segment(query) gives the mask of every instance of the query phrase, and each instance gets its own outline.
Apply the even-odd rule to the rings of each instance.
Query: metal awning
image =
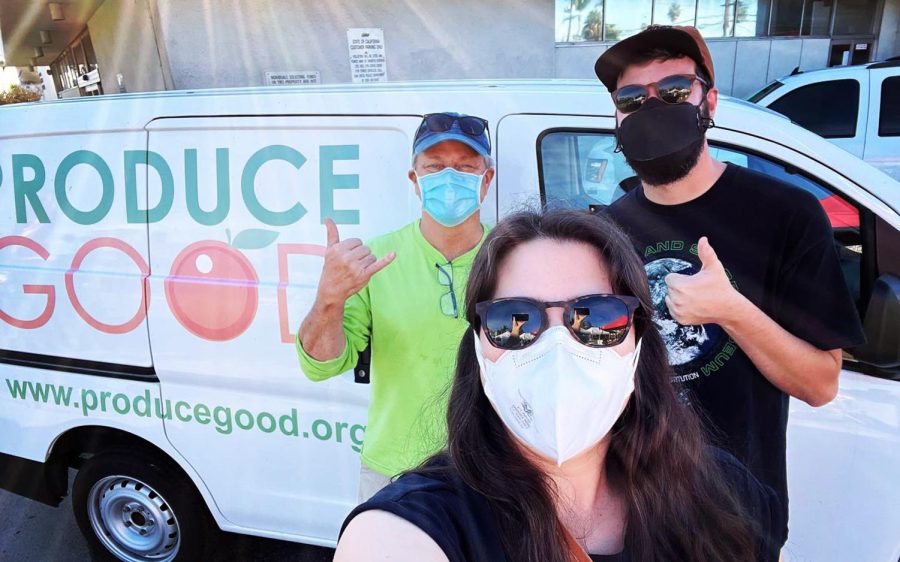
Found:
[[[41,66],[50,64],[85,28],[88,21],[97,9],[106,0],[58,0],[51,2],[44,0],[0,0],[0,33],[7,66],[29,66],[33,62]],[[64,19],[54,20],[51,14],[51,3],[60,7],[52,7],[55,15],[59,16],[58,10]],[[37,56],[41,51],[35,52],[36,47],[43,51],[42,56]]]

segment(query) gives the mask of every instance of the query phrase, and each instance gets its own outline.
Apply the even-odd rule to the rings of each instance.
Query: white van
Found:
[[[67,492],[66,467],[79,469],[71,492],[76,516],[89,541],[130,562],[198,558],[215,529],[320,545],[334,545],[342,519],[355,504],[369,388],[349,374],[316,384],[301,375],[293,343],[295,330],[311,304],[321,270],[326,216],[335,219],[344,235],[367,239],[405,224],[420,215],[419,203],[406,177],[414,133],[423,113],[451,110],[483,116],[490,122],[498,173],[482,211],[489,224],[527,200],[582,207],[607,204],[630,180],[622,155],[613,152],[613,105],[598,82],[434,83],[196,91],[109,96],[0,108],[0,479],[6,488],[55,506]],[[835,226],[835,238],[864,320],[869,344],[847,352],[838,399],[818,410],[793,401],[788,438],[791,530],[785,556],[792,560],[896,560],[900,554],[900,413],[900,205],[898,182],[784,118],[750,104],[724,99],[709,137],[721,158],[770,173],[818,194]]]
[[[853,66],[831,68],[806,72],[795,71],[791,74],[769,84],[747,99],[783,114],[796,123],[818,134],[851,153],[878,167],[900,181],[900,56],[885,61]]]

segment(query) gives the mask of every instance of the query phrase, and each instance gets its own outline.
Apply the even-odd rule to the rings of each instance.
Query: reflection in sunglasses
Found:
[[[564,324],[573,337],[587,346],[604,347],[617,345],[623,341],[630,329],[633,312],[639,305],[639,301],[633,296],[598,294],[587,295],[566,301],[542,302],[523,297],[512,297],[476,303],[476,311],[484,334],[495,347],[506,349],[521,349],[531,344],[549,325],[546,309],[550,307],[562,307]]]
[[[500,327],[493,329],[488,329],[487,335],[490,340],[505,346],[516,347],[529,342],[535,338],[539,329],[539,325],[532,331],[524,329],[532,316],[527,313],[514,313],[509,316],[509,324],[504,323]]]
[[[628,317],[626,315],[622,315],[617,318],[609,322],[602,327],[602,329],[607,330],[616,329],[621,328],[627,326],[628,321]]]
[[[622,315],[598,327],[592,325],[589,318],[591,312],[585,309],[575,308],[572,323],[572,329],[577,332],[582,342],[597,345],[612,345],[621,341],[628,329],[629,317],[626,315]]]
[[[704,86],[708,85],[704,80],[694,75],[673,75],[664,78],[660,81],[644,85],[640,84],[626,85],[612,93],[612,97],[619,111],[626,113],[634,112],[642,106],[650,96],[651,89],[655,90],[658,98],[667,103],[672,104],[684,103],[689,99],[695,81]]]

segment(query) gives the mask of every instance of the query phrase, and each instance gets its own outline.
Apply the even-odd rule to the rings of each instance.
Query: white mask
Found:
[[[560,465],[600,441],[610,430],[623,411],[634,389],[634,377],[640,350],[640,340],[633,352],[622,356],[611,348],[591,348],[578,343],[564,326],[554,326],[545,331],[535,343],[522,350],[508,350],[494,363],[483,356],[479,334],[475,332],[475,352],[481,369],[484,391],[502,421],[520,441],[547,457],[552,458]]]

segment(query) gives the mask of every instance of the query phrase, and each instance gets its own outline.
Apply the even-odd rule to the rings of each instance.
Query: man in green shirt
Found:
[[[388,482],[390,477],[416,466],[446,444],[446,406],[458,344],[467,325],[462,308],[469,269],[488,228],[481,224],[479,209],[494,176],[487,120],[455,113],[426,114],[414,139],[412,168],[408,175],[423,206],[422,218],[398,230],[371,240],[367,246],[357,239],[340,240],[336,225],[326,218],[327,247],[316,299],[298,332],[297,347],[303,372],[317,382],[347,371],[355,365],[359,354],[371,340],[371,397],[362,462],[359,499],[364,502]]]

